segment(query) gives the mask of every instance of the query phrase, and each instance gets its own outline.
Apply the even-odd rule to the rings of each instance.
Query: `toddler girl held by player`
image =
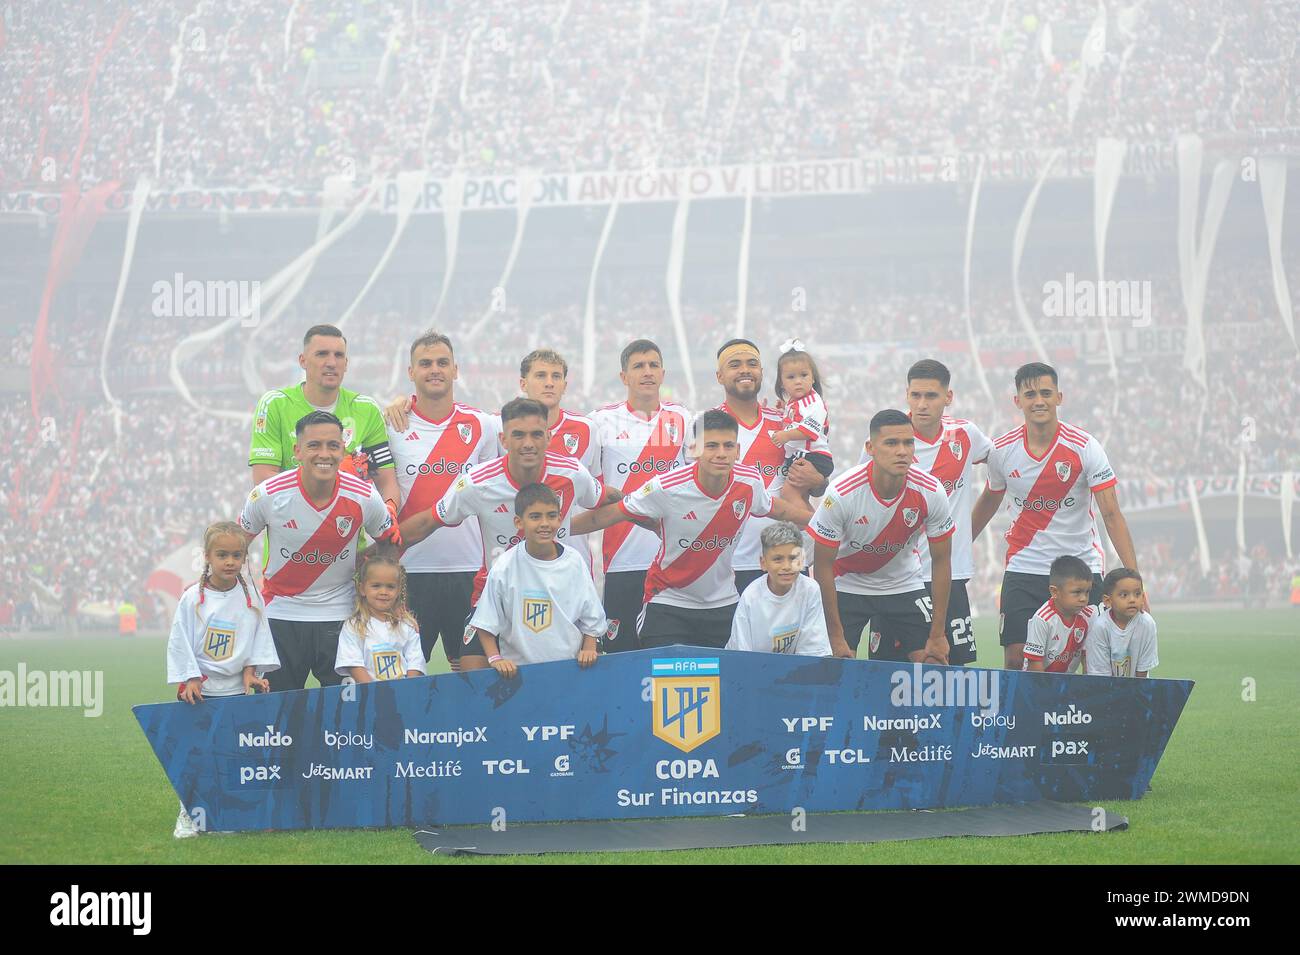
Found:
[[[227,521],[211,524],[203,538],[204,567],[200,579],[183,593],[177,606],[167,646],[167,680],[178,685],[177,699],[194,705],[209,697],[244,696],[251,688],[270,691],[265,674],[280,667],[260,594],[250,586],[242,570],[247,556],[247,537],[237,523]],[[179,839],[199,834],[182,803],[174,834]]]
[[[783,429],[770,435],[774,444],[785,445],[786,471],[794,458],[805,457],[824,478],[829,478],[834,469],[828,438],[829,428],[828,412],[822,396],[822,385],[816,362],[799,339],[791,339],[782,344],[778,363],[775,390],[784,407]]]
[[[353,678],[358,684],[425,675],[425,662],[416,621],[408,606],[406,572],[394,555],[371,551],[363,560],[356,579],[357,596],[353,615],[342,626],[339,637],[336,670],[341,676]]]

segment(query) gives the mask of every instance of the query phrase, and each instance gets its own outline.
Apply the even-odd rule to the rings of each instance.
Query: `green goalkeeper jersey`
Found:
[[[339,389],[337,401],[333,409],[318,409],[307,401],[301,382],[291,387],[267,391],[258,402],[253,424],[248,465],[265,464],[288,470],[299,466],[292,452],[296,441],[296,424],[303,417],[317,410],[329,410],[342,421],[346,454],[342,469],[356,474],[363,479],[372,480],[374,469],[394,466],[381,409],[373,399],[343,388]]]

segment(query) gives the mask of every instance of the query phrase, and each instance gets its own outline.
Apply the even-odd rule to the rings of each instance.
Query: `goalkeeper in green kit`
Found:
[[[298,466],[293,456],[296,422],[314,411],[329,411],[342,421],[345,455],[341,470],[372,482],[395,518],[400,504],[400,493],[381,410],[374,400],[341,387],[347,367],[346,342],[340,329],[330,325],[317,325],[307,330],[298,363],[304,370],[304,380],[294,386],[268,391],[259,399],[254,418],[249,457],[253,487],[280,472]]]

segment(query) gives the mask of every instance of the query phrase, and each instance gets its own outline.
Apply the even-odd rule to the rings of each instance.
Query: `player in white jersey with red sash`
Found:
[[[720,409],[738,422],[739,463],[758,471],[769,493],[776,496],[787,481],[801,497],[825,481],[811,463],[801,458],[793,459],[783,476],[786,460],[784,446],[772,443],[771,434],[782,429],[783,414],[762,404],[759,399],[763,378],[762,360],[757,346],[745,339],[732,339],[718,349],[716,378],[726,394]],[[738,592],[743,592],[752,581],[763,575],[760,565],[762,530],[771,523],[772,517],[762,517],[749,520],[743,529],[734,554],[735,585]]]
[[[595,528],[611,526],[622,519],[657,527],[661,548],[646,575],[643,612],[637,636],[642,648],[681,644],[722,648],[728,641],[738,598],[732,560],[745,526],[755,515],[805,524],[812,511],[807,502],[772,496],[758,470],[735,463],[739,454],[738,427],[734,418],[715,408],[698,417],[693,426],[698,429],[698,458],[694,464],[652,479],[633,494],[593,514]]]
[[[567,361],[556,351],[549,349],[537,349],[522,359],[520,369],[520,389],[525,397],[540,402],[548,411],[547,427],[551,435],[550,452],[578,459],[592,475],[599,475],[601,453],[600,436],[591,417],[564,410],[560,405],[566,390],[568,370]]]
[[[294,454],[301,466],[264,481],[250,492],[238,522],[251,537],[267,529],[268,558],[263,585],[267,616],[282,668],[269,675],[272,690],[302,689],[310,670],[323,686],[337,685],[342,679],[335,671],[339,630],[353,610],[355,590],[353,583],[358,535],[363,527],[374,539],[402,543],[388,507],[374,486],[339,470],[345,450],[342,423],[331,413],[316,411],[299,420]]]
[[[909,417],[891,408],[872,417],[867,448],[872,459],[835,477],[807,528],[815,542],[814,577],[820,587],[832,649],[836,656],[854,658],[863,628],[870,622],[869,656],[874,659],[947,663],[949,646],[945,634],[951,575],[951,539],[955,531],[946,494],[936,479],[913,465],[915,437]],[[923,585],[917,538],[924,532],[931,558],[932,586],[929,594]]]
[[[1096,526],[1094,504],[1101,513],[1111,541],[1124,566],[1137,568],[1132,539],[1115,492],[1117,479],[1099,442],[1087,432],[1059,420],[1056,412],[1063,399],[1055,369],[1039,362],[1022,366],[1015,375],[1015,402],[1025,418],[1023,425],[994,439],[987,463],[987,484],[972,513],[972,535],[976,538],[997,511],[1008,491],[1011,524],[1005,537],[1008,545],[1000,603],[1000,637],[1006,669],[1021,669],[1028,622],[1048,598],[1048,576],[1052,561],[1059,556],[1079,557],[1093,570],[1092,604],[1100,601],[1104,557]]]
[[[949,643],[949,663],[955,665],[974,662],[977,656],[967,585],[973,574],[971,514],[975,497],[972,472],[974,465],[985,463],[992,446],[991,440],[971,422],[943,414],[953,399],[948,368],[938,361],[927,359],[918,362],[909,369],[906,396],[915,437],[915,466],[934,476],[947,493],[956,530],[952,539],[952,586],[949,599],[946,626]],[[928,548],[918,548],[926,590],[931,590],[931,568]]]
[[[647,483],[685,465],[686,433],[691,415],[685,407],[659,398],[665,372],[659,347],[652,341],[640,338],[625,347],[620,357],[621,378],[627,390],[627,400],[595,410],[590,417],[596,423],[601,447],[601,476],[606,487],[616,488],[627,497]],[[610,637],[603,648],[608,652],[636,649],[636,620],[642,607],[646,573],[659,550],[660,542],[655,533],[630,522],[622,522],[605,529],[603,536],[604,586],[604,608],[610,624]]]
[[[600,505],[600,485],[579,461],[544,450],[549,445],[545,408],[531,399],[517,398],[503,406],[501,442],[507,454],[476,466],[460,476],[432,509],[415,513],[401,522],[402,535],[411,547],[433,534],[436,543],[441,528],[457,526],[468,518],[476,518],[481,536],[480,568],[476,575],[470,603],[476,604],[489,568],[499,555],[520,541],[514,522],[514,501],[519,489],[529,483],[541,483],[554,490],[560,503],[561,524],[555,538],[563,542],[572,535],[588,532],[591,514],[574,514],[574,508],[591,509]],[[461,653],[461,669],[473,669],[488,666],[477,637],[467,630]]]
[[[388,428],[388,444],[394,459],[402,498],[398,521],[431,509],[444,496],[457,478],[475,465],[500,457],[499,416],[454,401],[454,386],[459,374],[451,342],[445,335],[430,331],[411,344],[408,375],[415,389],[404,429]],[[440,635],[451,669],[458,670],[465,624],[470,612],[474,578],[482,563],[483,548],[477,521],[468,521],[406,549],[401,559],[407,574],[409,606],[419,625],[421,646],[427,661]]]

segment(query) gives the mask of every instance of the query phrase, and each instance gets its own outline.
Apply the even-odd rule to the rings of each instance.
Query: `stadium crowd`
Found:
[[[1155,143],[1195,128],[1208,138],[1297,125],[1295,51],[1300,24],[1289,4],[1246,0],[1156,0],[1111,6],[1104,20],[1089,0],[958,0],[938,5],[889,0],[867,4],[831,2],[705,4],[553,0],[470,4],[235,0],[189,6],[161,0],[91,5],[8,4],[0,21],[0,101],[8,106],[0,116],[0,191],[112,180],[130,183],[147,170],[162,187],[275,185],[315,188],[329,175],[389,175],[405,169],[499,175],[527,166],[553,172],[919,153],[1092,144],[1102,134]]]
[[[0,488],[0,530],[6,540],[26,540],[41,560],[26,562],[10,547],[0,561],[0,617],[11,621],[63,613],[92,604],[108,606],[129,595],[153,625],[162,611],[141,587],[149,572],[210,521],[225,517],[247,487],[247,422],[208,415],[178,400],[167,376],[171,349],[197,327],[140,313],[118,322],[107,367],[121,414],[115,414],[98,390],[99,351],[106,303],[83,297],[52,331],[58,376],[68,393],[48,401],[38,422],[26,401],[8,404],[0,418],[0,434],[20,462]],[[1059,359],[1069,418],[1103,436],[1119,476],[1145,482],[1130,508],[1164,504],[1171,484],[1187,475],[1236,474],[1248,418],[1251,438],[1244,445],[1250,474],[1300,469],[1300,456],[1286,428],[1300,413],[1300,376],[1260,295],[1230,284],[1211,302],[1237,332],[1216,347],[1204,396],[1179,369],[1180,356],[1124,356],[1118,395],[1104,365],[1066,354]],[[814,287],[809,311],[793,318],[776,287],[762,286],[751,300],[747,332],[768,351],[796,331],[819,361],[831,414],[831,445],[838,462],[856,461],[873,410],[900,404],[906,367],[962,326],[948,290],[888,296],[860,295],[851,282],[828,279]],[[462,372],[460,399],[492,410],[517,392],[519,355],[535,347],[555,347],[572,362],[565,407],[586,410],[621,398],[615,367],[599,369],[590,395],[581,391],[581,313],[558,296],[513,297],[476,338],[455,331]],[[394,394],[394,349],[420,332],[424,318],[411,316],[393,289],[380,293],[349,323],[349,387],[385,398]],[[665,396],[687,402],[668,320],[647,289],[623,287],[603,292],[596,354],[612,361],[622,343],[645,334],[663,343],[669,368]],[[952,350],[936,352],[954,370],[955,413],[995,435],[1016,425],[1009,383],[1016,364],[1030,356],[1014,349],[981,357],[996,402],[984,395],[968,351]],[[1203,579],[1195,554],[1169,537],[1152,548],[1151,589],[1165,599],[1230,598],[1245,591],[1249,575],[1231,561],[1216,561],[1218,578]],[[259,331],[257,372],[267,385],[298,380],[299,331],[314,315],[341,310],[338,296],[319,290],[305,295],[274,325]],[[241,376],[242,329],[237,329],[184,364],[185,381],[204,406],[238,410],[250,400]],[[684,306],[692,341],[724,340],[731,334],[734,306],[722,301]],[[991,607],[1001,568],[996,554],[981,552],[970,593],[977,609]],[[1264,552],[1253,561],[1270,594],[1286,594],[1292,573],[1280,554]],[[694,354],[699,408],[717,393],[707,355]],[[456,298],[446,306],[467,331],[483,304]],[[9,354],[20,367],[29,361],[30,331],[23,330],[9,342]],[[1180,422],[1205,400],[1199,441]],[[1011,309],[1010,302],[978,302],[981,316]],[[133,547],[119,547],[115,528],[131,528]],[[1183,320],[1157,311],[1155,325]]]

